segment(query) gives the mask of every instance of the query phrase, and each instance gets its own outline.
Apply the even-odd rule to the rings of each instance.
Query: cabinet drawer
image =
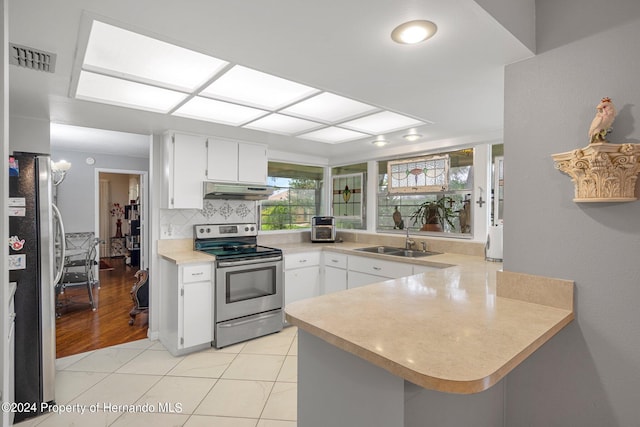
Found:
[[[210,281],[211,277],[212,265],[209,263],[205,264],[201,264],[187,265],[183,267],[182,278],[182,283],[188,283],[206,281]]]
[[[411,264],[407,264],[382,260],[371,258],[353,256],[349,256],[348,261],[349,271],[355,271],[390,278],[398,278],[413,275],[413,269]]]
[[[312,266],[318,266],[320,263],[320,254],[319,250],[318,252],[308,252],[292,254],[285,255],[284,262],[285,260],[285,270],[307,267]]]
[[[346,269],[347,267],[347,255],[338,253],[328,252],[324,252],[324,265],[328,267],[333,267],[337,268]]]

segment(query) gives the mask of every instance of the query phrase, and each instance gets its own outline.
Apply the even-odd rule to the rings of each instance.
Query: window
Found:
[[[331,204],[332,214],[336,220],[336,228],[345,229],[366,229],[366,189],[367,163],[362,163],[332,168],[332,187]]]
[[[262,201],[261,208],[261,230],[279,230],[309,228],[312,216],[321,214],[323,183],[323,167],[273,162],[268,162],[268,184],[276,187],[275,193],[266,200]]]
[[[413,233],[419,231],[445,233],[462,237],[471,237],[472,225],[471,219],[473,179],[473,148],[453,152],[415,158],[399,159],[378,162],[377,231],[404,230],[409,227]]]

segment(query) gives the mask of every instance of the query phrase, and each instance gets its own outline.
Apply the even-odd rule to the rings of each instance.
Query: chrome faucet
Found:
[[[415,243],[416,242],[412,239],[410,239],[409,232],[409,227],[406,228],[406,232],[405,249],[407,250],[411,249],[411,248]]]

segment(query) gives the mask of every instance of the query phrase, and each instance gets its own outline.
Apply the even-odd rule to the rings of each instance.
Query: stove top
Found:
[[[196,238],[194,242],[194,249],[203,252],[214,255],[219,259],[229,260],[230,259],[248,259],[256,257],[262,257],[281,256],[283,252],[279,249],[257,245],[257,224],[203,224],[194,226]]]

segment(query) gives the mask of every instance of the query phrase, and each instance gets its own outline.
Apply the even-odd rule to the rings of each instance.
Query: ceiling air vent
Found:
[[[56,55],[52,53],[38,50],[25,46],[10,43],[9,63],[15,65],[40,71],[49,72],[53,73],[55,69]]]

